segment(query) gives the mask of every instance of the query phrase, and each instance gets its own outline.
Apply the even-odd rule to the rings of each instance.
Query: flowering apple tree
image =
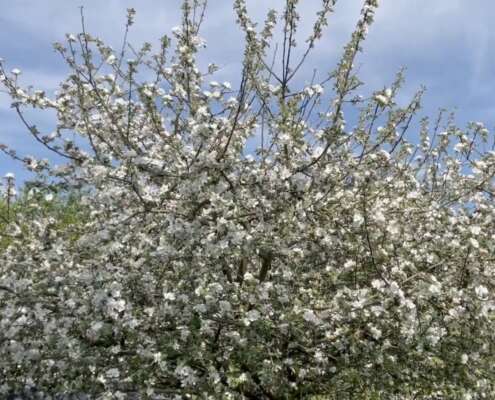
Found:
[[[133,393],[141,398],[191,399],[489,399],[495,397],[495,230],[493,137],[481,122],[459,129],[445,111],[433,120],[418,119],[422,90],[402,106],[396,98],[404,79],[401,72],[388,86],[363,97],[354,65],[378,5],[376,0],[365,0],[357,25],[335,69],[323,81],[302,85],[298,73],[323,32],[336,0],[324,0],[302,51],[296,52],[297,0],[288,0],[280,15],[271,10],[260,30],[247,13],[245,0],[233,1],[238,23],[246,38],[239,85],[215,82],[215,64],[202,71],[196,57],[206,43],[198,34],[205,15],[205,1],[184,0],[182,25],[161,38],[158,52],[147,43],[137,50],[126,41],[117,52],[85,31],[66,37],[66,43],[54,45],[71,71],[53,96],[21,85],[21,71],[0,64],[0,80],[28,133],[61,161],[57,165],[0,145],[0,150],[22,163],[36,175],[21,210],[2,214],[0,266],[0,393],[7,394],[33,387],[45,394],[84,393],[94,399],[125,398]],[[74,222],[64,224],[43,205],[57,200],[60,192],[81,192]],[[30,108],[55,111],[58,120],[52,133],[40,132],[25,113]],[[274,29],[281,23],[282,39],[274,56]],[[129,9],[125,35],[134,22],[134,10]],[[11,209],[11,182],[4,196]]]

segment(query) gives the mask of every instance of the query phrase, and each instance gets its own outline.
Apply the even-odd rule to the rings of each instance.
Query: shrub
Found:
[[[421,120],[416,132],[413,122],[420,107],[421,90],[404,106],[395,100],[404,78],[400,72],[389,88],[377,90],[368,98],[357,96],[361,84],[353,67],[377,7],[377,0],[366,0],[357,26],[337,66],[325,81],[298,88],[297,73],[324,29],[335,1],[324,0],[302,58],[294,59],[297,1],[288,0],[282,13],[283,47],[276,61],[284,63],[281,69],[270,66],[271,37],[279,17],[271,10],[262,31],[257,31],[242,0],[234,1],[239,26],[245,34],[245,48],[239,89],[210,80],[216,66],[202,72],[195,59],[205,42],[199,35],[205,3],[185,0],[182,26],[161,39],[157,54],[146,44],[127,61],[126,51],[116,52],[85,31],[55,46],[72,71],[54,96],[21,87],[18,69],[9,74],[1,65],[1,79],[29,133],[67,162],[59,168],[32,158],[23,160],[42,182],[87,190],[78,203],[87,211],[78,221],[77,236],[65,234],[66,229],[52,229],[49,214],[33,218],[22,210],[23,226],[0,255],[0,369],[3,393],[31,384],[48,393],[84,392],[96,398],[110,398],[136,391],[141,397],[184,398],[442,399],[494,398],[494,227],[493,184],[495,153],[483,149],[490,133],[480,122],[462,130],[442,114],[436,121]],[[53,135],[43,135],[23,117],[26,107],[55,110],[59,119]],[[344,116],[354,112],[360,115],[350,127]],[[246,151],[248,140],[258,139],[255,151]],[[134,11],[129,9],[126,31],[133,23]]]

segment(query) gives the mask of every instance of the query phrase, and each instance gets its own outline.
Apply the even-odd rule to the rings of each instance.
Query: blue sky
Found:
[[[482,121],[491,129],[495,124],[495,80],[492,75],[495,71],[495,31],[493,27],[495,3],[484,0],[381,0],[376,19],[364,46],[365,52],[359,57],[360,75],[366,85],[365,91],[380,89],[391,82],[400,67],[407,67],[403,99],[411,96],[423,83],[427,88],[422,115],[434,117],[440,106],[457,112],[457,123],[462,127],[469,121]],[[80,31],[79,6],[83,5],[88,31],[116,48],[120,45],[127,7],[134,7],[138,13],[130,34],[130,41],[137,45],[145,41],[156,43],[160,36],[171,31],[180,21],[180,0],[49,0],[0,0],[2,11],[0,18],[0,54],[9,69],[18,68],[22,70],[21,82],[52,93],[68,71],[58,55],[53,51],[52,42],[63,41],[65,33],[76,33]],[[231,0],[210,0],[206,21],[202,33],[208,43],[203,59],[223,66],[217,78],[236,82],[242,50],[242,36],[235,24]],[[330,24],[307,65],[307,79],[311,79],[311,70],[316,67],[322,76],[332,69],[358,18],[362,0],[340,0],[330,18]],[[23,155],[47,156],[27,133],[9,105],[8,98],[0,92],[0,142],[14,147]],[[301,14],[301,39],[308,33],[320,0],[301,0],[299,9]],[[281,10],[283,0],[247,0],[248,9],[255,20],[262,21],[269,6]],[[13,170],[21,181],[28,176],[15,162],[0,153],[0,176]],[[32,123],[48,133],[54,125],[53,115],[32,114]]]

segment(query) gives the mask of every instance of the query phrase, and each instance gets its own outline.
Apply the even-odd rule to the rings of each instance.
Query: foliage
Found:
[[[443,112],[436,121],[420,120],[417,133],[413,123],[420,106],[421,90],[405,105],[398,104],[397,94],[404,80],[400,72],[389,88],[380,89],[367,98],[357,95],[362,85],[353,68],[378,4],[376,0],[365,0],[358,24],[335,70],[324,81],[299,88],[297,74],[321,34],[336,1],[325,0],[300,59],[295,59],[295,35],[298,24],[297,0],[288,0],[280,17],[272,10],[259,33],[246,11],[245,0],[234,0],[239,25],[245,34],[245,48],[239,89],[212,80],[215,65],[202,72],[195,59],[204,42],[199,33],[206,3],[185,0],[182,25],[161,39],[156,55],[147,43],[127,60],[127,40],[119,53],[85,31],[55,46],[72,71],[54,97],[21,86],[18,69],[8,73],[2,63],[0,77],[30,135],[66,161],[61,167],[0,147],[38,174],[38,186],[59,185],[69,189],[85,189],[78,202],[86,211],[66,216],[59,222],[66,228],[78,227],[75,235],[53,226],[50,213],[29,214],[40,199],[30,200],[11,226],[10,238],[0,260],[0,393],[31,385],[50,393],[85,392],[96,398],[115,398],[133,391],[144,398],[321,399],[487,399],[495,397],[494,320],[494,226],[493,181],[495,153],[485,148],[490,132],[479,122],[460,130]],[[26,107],[55,110],[59,119],[53,134],[44,135],[25,118]],[[281,51],[272,64],[272,35],[279,19],[283,27]],[[350,128],[344,115],[360,114]],[[133,23],[134,11],[129,10],[125,34]],[[249,153],[247,144],[257,137],[257,149]]]
[[[54,189],[41,191],[26,185],[22,193],[17,199],[16,189],[11,186],[0,201],[0,249],[5,250],[8,244],[12,243],[14,237],[30,229],[32,221],[39,220],[50,219],[50,224],[57,235],[63,235],[68,240],[76,240],[78,235],[77,230],[82,224],[84,219],[87,215],[86,211],[79,201],[81,196],[80,192],[65,193],[60,191],[54,193]],[[14,185],[13,177],[9,184]]]

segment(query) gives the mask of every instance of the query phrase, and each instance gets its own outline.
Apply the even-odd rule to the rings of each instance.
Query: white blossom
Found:
[[[140,49],[126,46],[118,54],[89,32],[67,37],[67,47],[55,45],[70,73],[53,94],[24,85],[0,63],[0,85],[17,113],[26,118],[28,134],[52,157],[41,159],[0,143],[1,154],[15,158],[33,177],[22,190],[10,172],[0,182],[0,398],[33,385],[55,398],[54,387],[77,393],[92,390],[98,398],[124,398],[128,389],[138,398],[324,398],[465,398],[495,399],[492,344],[494,340],[494,187],[495,155],[484,141],[489,140],[485,125],[473,122],[459,129],[448,114],[429,120],[418,117],[422,90],[407,99],[401,95],[402,73],[386,88],[368,88],[371,96],[359,95],[359,52],[376,12],[377,0],[365,0],[356,28],[328,78],[306,77],[293,56],[306,49],[294,49],[300,20],[298,1],[288,0],[280,13],[270,11],[263,26],[249,15],[245,0],[233,0],[235,16],[246,42],[235,86],[220,80],[225,73],[199,53],[206,41],[198,36],[203,0],[182,2],[182,23],[155,46],[145,42]],[[335,2],[324,0],[306,43],[309,53],[322,36]],[[46,134],[38,132],[36,117],[46,111],[55,126]],[[278,26],[288,40],[274,52]],[[128,10],[127,29],[133,22],[134,10]]]

